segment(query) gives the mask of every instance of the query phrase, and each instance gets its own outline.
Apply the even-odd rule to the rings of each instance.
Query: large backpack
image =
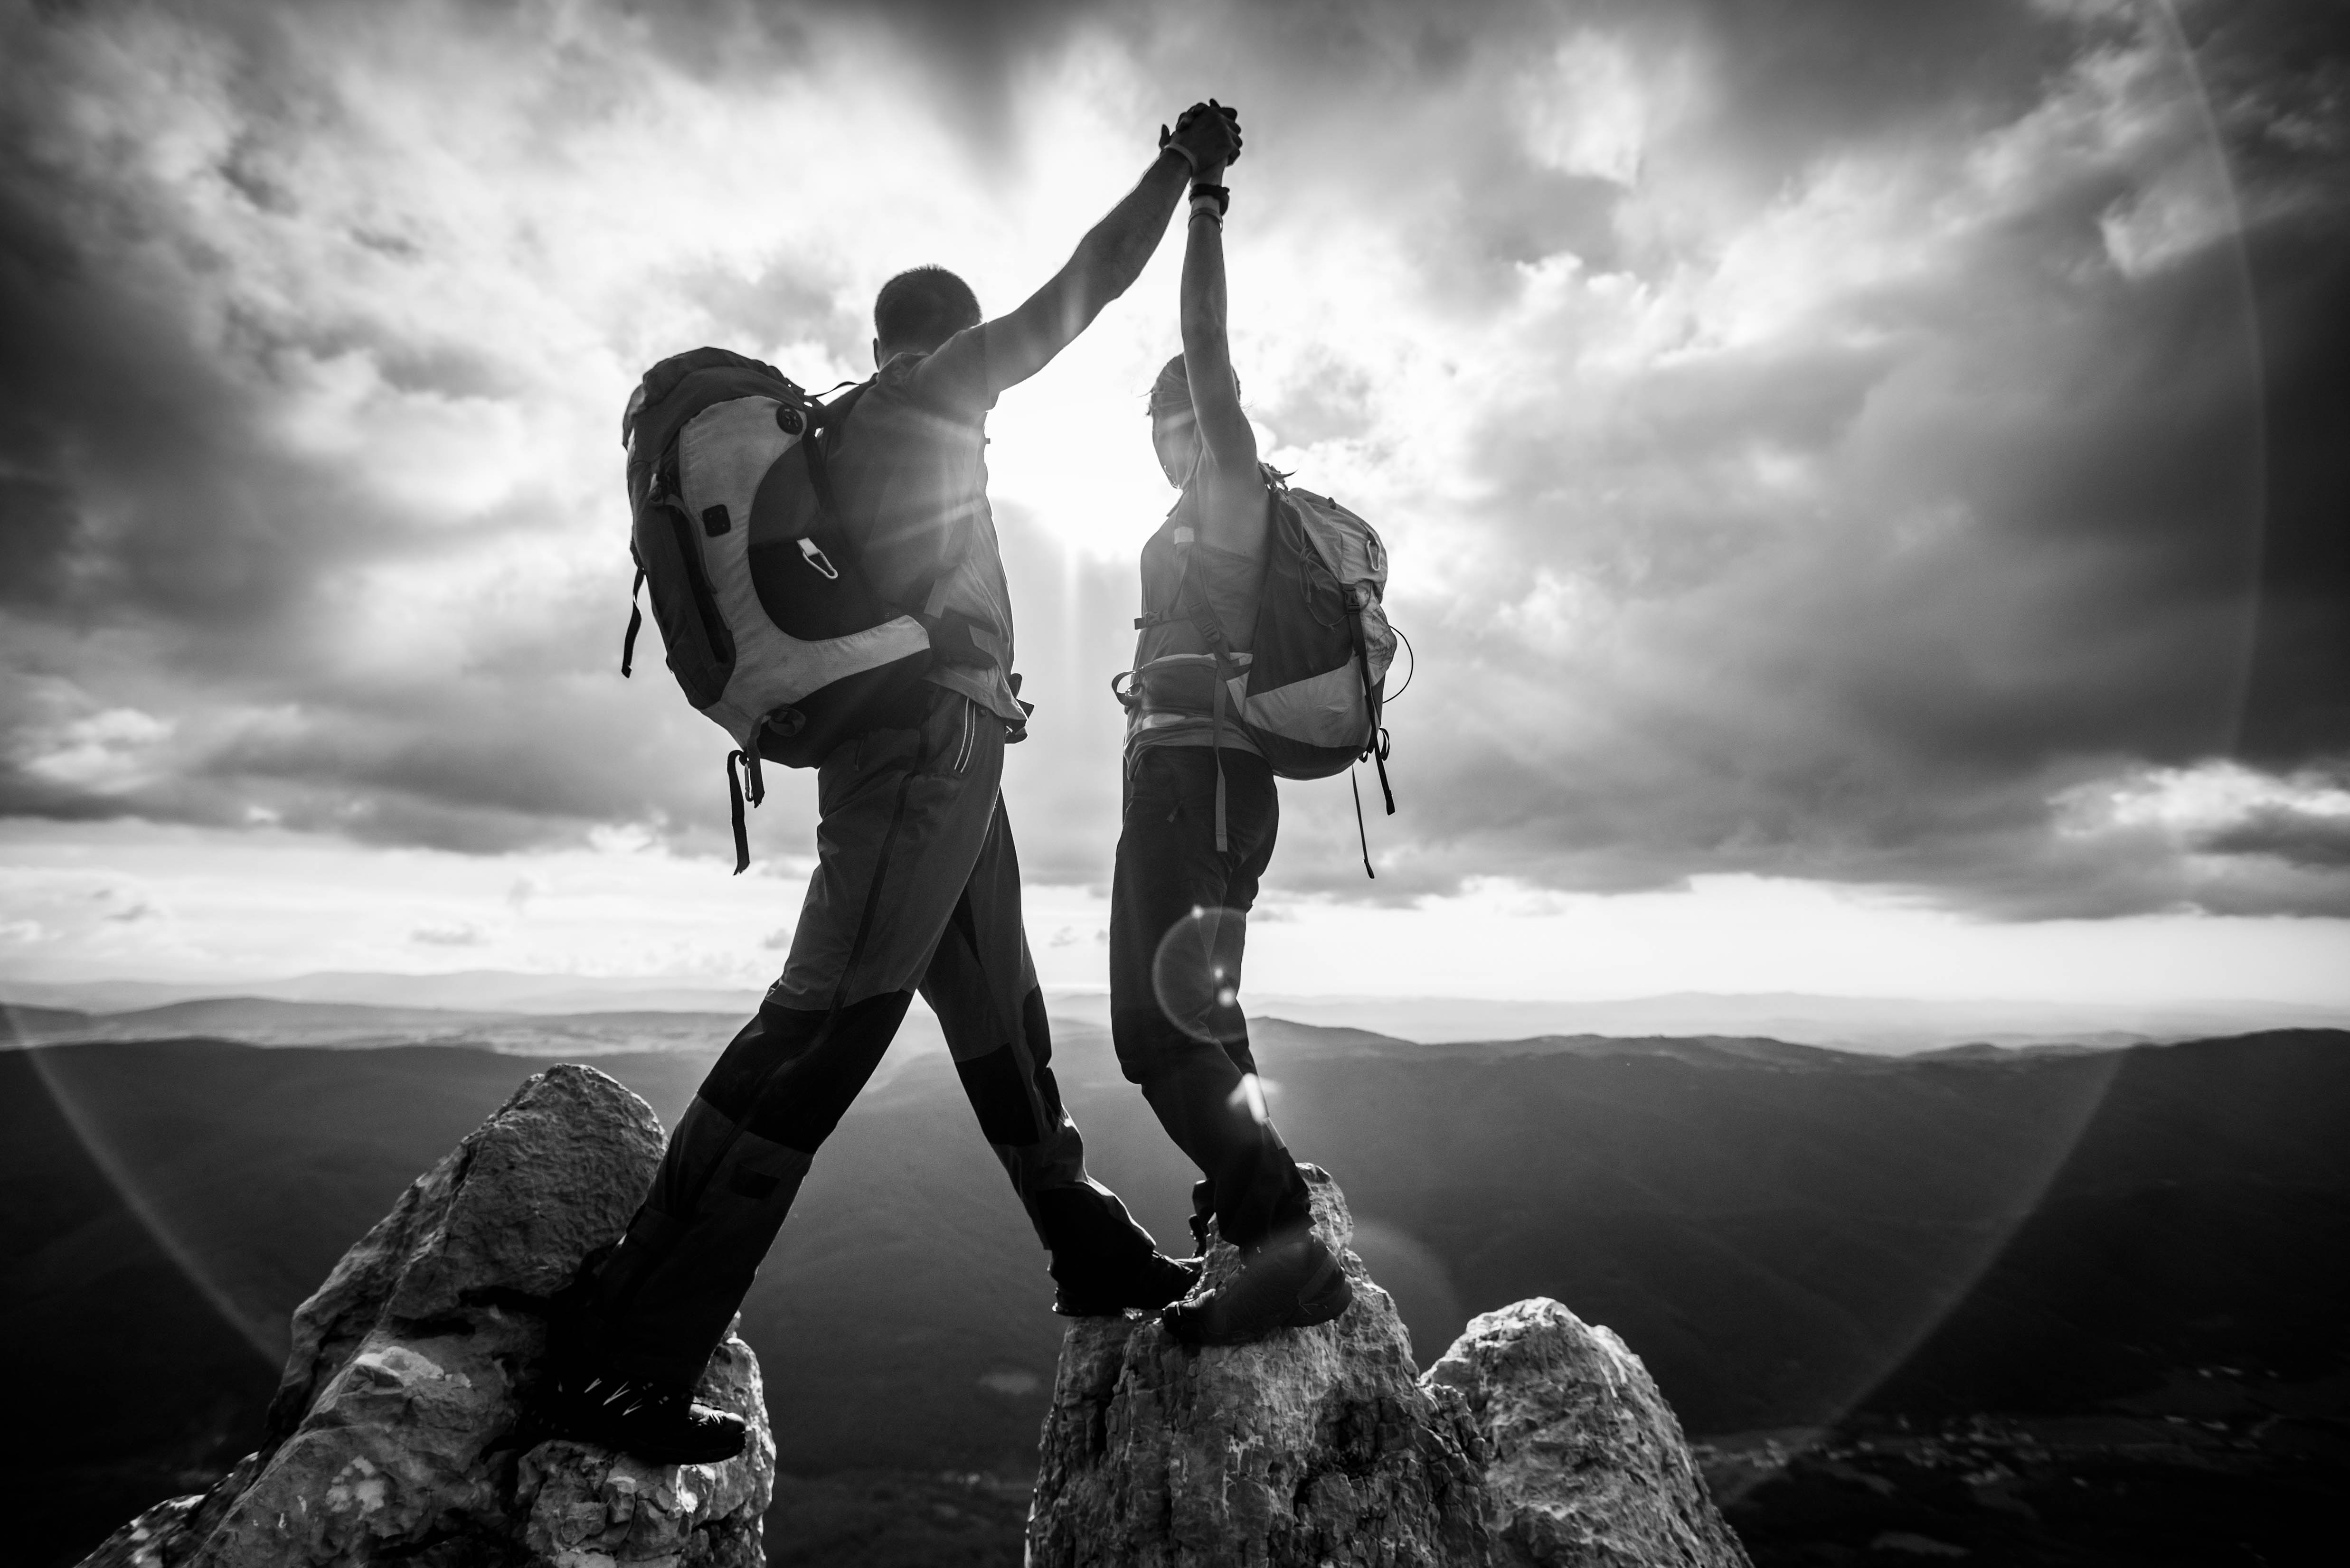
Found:
[[[826,459],[867,382],[828,403],[819,401],[768,364],[706,347],[663,360],[647,371],[623,418],[636,573],[621,671],[629,675],[641,617],[634,596],[648,585],[668,664],[691,704],[726,730],[737,745],[725,763],[739,873],[749,864],[743,804],[764,799],[761,759],[795,766],[815,766],[840,740],[903,716],[931,659],[939,616],[888,603],[871,589],[832,502]]]
[[[1382,541],[1368,523],[1330,497],[1290,487],[1284,473],[1263,465],[1271,510],[1267,560],[1249,652],[1234,652],[1208,600],[1186,542],[1176,601],[1137,618],[1137,628],[1170,620],[1190,620],[1206,640],[1216,674],[1211,695],[1214,741],[1229,721],[1258,749],[1278,777],[1305,780],[1332,776],[1366,759],[1375,762],[1388,815],[1396,809],[1385,766],[1390,747],[1383,722],[1384,682],[1399,640],[1383,610],[1388,561]],[[1220,758],[1216,843],[1225,848]],[[1140,697],[1119,690],[1120,699],[1132,706]],[[1149,669],[1137,672],[1139,685],[1149,681]],[[1364,869],[1372,873],[1365,841]]]

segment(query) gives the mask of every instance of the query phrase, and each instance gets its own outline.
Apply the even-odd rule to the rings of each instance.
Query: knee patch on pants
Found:
[[[910,992],[889,992],[827,1012],[764,1005],[755,1022],[736,1037],[705,1081],[699,1096],[722,1116],[747,1132],[800,1152],[814,1153],[827,1137],[879,1064],[911,1002]]]
[[[973,1059],[954,1064],[986,1139],[993,1145],[1023,1146],[1035,1143],[1043,1137],[1019,1054],[1009,1044]]]

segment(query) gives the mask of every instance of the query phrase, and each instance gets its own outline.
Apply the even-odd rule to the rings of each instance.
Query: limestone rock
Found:
[[[586,1252],[616,1239],[650,1180],[663,1141],[650,1108],[612,1079],[589,1068],[561,1064],[537,1075],[404,1193],[391,1211],[349,1251],[294,1318],[293,1349],[272,1408],[265,1445],[210,1490],[151,1508],[86,1558],[83,1568],[249,1568],[396,1561],[423,1568],[701,1568],[761,1564],[759,1525],[773,1487],[774,1455],[755,1357],[733,1335],[712,1358],[700,1397],[745,1417],[753,1434],[743,1455],[719,1466],[652,1467],[566,1441],[521,1448],[516,1392],[544,1354],[546,1299],[571,1279]]]
[[[1472,1433],[1458,1407],[1448,1415],[1417,1382],[1406,1332],[1391,1301],[1347,1248],[1353,1226],[1338,1188],[1323,1170],[1305,1166],[1317,1235],[1342,1258],[1356,1302],[1336,1322],[1241,1346],[1186,1349],[1150,1315],[1079,1320],[1067,1331],[1045,1430],[1029,1531],[1030,1568],[1208,1568],[1211,1564],[1432,1564],[1483,1561],[1485,1543]],[[1238,1270],[1238,1252],[1219,1239],[1211,1246],[1203,1286],[1217,1285]]]
[[[1579,1568],[1645,1568],[1659,1564],[1746,1568],[1747,1556],[1713,1505],[1674,1415],[1639,1360],[1611,1330],[1587,1325],[1557,1302],[1536,1297],[1477,1317],[1421,1381],[1439,1398],[1458,1395],[1484,1452],[1485,1512],[1495,1565],[1573,1564]]]
[[[1342,1196],[1326,1173],[1305,1166],[1316,1231],[1343,1258],[1356,1303],[1337,1322],[1243,1346],[1186,1350],[1149,1314],[1078,1321],[1066,1333],[1027,1533],[1030,1568],[1748,1568],[1746,1556],[1710,1501],[1675,1419],[1638,1361],[1611,1332],[1587,1327],[1555,1302],[1528,1301],[1477,1319],[1426,1377],[1419,1376],[1392,1301],[1346,1247],[1353,1230]],[[1238,1253],[1219,1240],[1211,1248],[1204,1287],[1236,1272]]]

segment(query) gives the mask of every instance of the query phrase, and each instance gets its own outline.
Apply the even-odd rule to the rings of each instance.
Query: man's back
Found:
[[[842,426],[829,466],[844,524],[861,547],[868,577],[887,599],[930,614],[960,615],[972,623],[974,644],[995,659],[992,667],[941,661],[929,679],[979,701],[1016,728],[1024,722],[1006,679],[1013,663],[1013,620],[1006,580],[986,493],[984,421],[997,396],[988,376],[985,326],[957,333],[932,354],[897,354],[881,368]]]

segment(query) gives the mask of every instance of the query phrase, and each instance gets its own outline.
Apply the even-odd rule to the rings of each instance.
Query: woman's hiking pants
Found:
[[[1079,1130],[1063,1109],[1050,1064],[1050,1031],[1024,932],[1016,853],[998,793],[1006,727],[984,708],[940,689],[920,729],[878,730],[840,746],[819,768],[818,857],[784,973],[707,1076],[671,1138],[649,1195],[593,1282],[580,1349],[616,1374],[672,1386],[696,1383],[781,1226],[814,1155],[876,1068],[918,988],[937,1016],[982,1130],[1008,1173],[1065,1288],[1130,1269],[1156,1249],[1114,1194],[1087,1175]]]
[[[1216,849],[1217,751],[1194,745],[1159,745],[1131,753],[1114,876],[1110,925],[1111,1026],[1115,1049],[1125,1075],[1139,1085],[1168,1134],[1204,1175],[1195,1192],[1195,1211],[1214,1214],[1221,1235],[1234,1245],[1251,1246],[1277,1231],[1301,1231],[1311,1222],[1308,1189],[1264,1108],[1238,1002],[1247,913],[1271,857],[1278,827],[1278,799],[1270,766],[1253,753],[1224,751],[1226,850]]]

